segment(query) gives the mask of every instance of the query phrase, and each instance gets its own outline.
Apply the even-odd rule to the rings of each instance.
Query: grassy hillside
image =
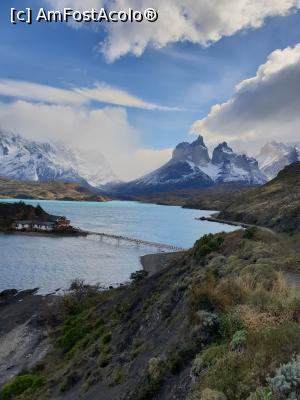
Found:
[[[221,212],[219,216],[221,219],[239,221],[246,223],[269,227],[279,232],[284,232],[291,233],[300,231],[300,161],[287,167],[279,173],[277,177],[262,187],[243,193],[230,205]]]
[[[223,210],[233,202],[238,197],[241,192],[246,192],[252,188],[251,186],[230,183],[228,184],[221,184],[207,188],[197,189],[183,190],[139,196],[134,196],[130,198],[134,200],[159,204],[164,205],[175,205],[187,208],[191,208],[207,210]]]
[[[62,298],[58,299],[52,310],[47,315],[51,333],[52,348],[46,357],[31,371],[27,371],[5,385],[0,392],[0,399],[31,399],[142,400],[262,400],[297,399],[300,392],[300,381],[295,374],[300,365],[296,358],[300,351],[300,305],[299,290],[293,287],[286,278],[294,280],[300,270],[299,252],[291,238],[286,238],[263,231],[251,229],[227,234],[206,236],[198,241],[190,251],[175,256],[166,269],[148,278],[142,273],[135,274],[131,285],[100,292],[79,282],[73,283],[71,291]]]
[[[29,199],[52,200],[65,200],[88,201],[106,201],[108,200],[107,196],[92,193],[89,189],[82,187],[75,183],[53,182],[42,183],[30,181],[21,181],[11,180],[4,178],[0,178],[0,198],[18,198]]]

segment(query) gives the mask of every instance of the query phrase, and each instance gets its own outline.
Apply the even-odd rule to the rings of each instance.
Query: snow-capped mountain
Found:
[[[244,154],[237,154],[231,149],[225,141],[214,149],[211,163],[216,169],[216,173],[213,177],[215,182],[219,183],[232,182],[239,182],[241,183],[259,185],[265,183],[267,179],[260,171],[257,160]]]
[[[287,166],[297,161],[300,161],[300,146],[296,144],[297,145],[288,145],[283,143],[272,141],[274,142],[267,143],[261,150],[257,158],[261,171],[269,178],[267,179],[272,179],[277,176],[279,172]]]
[[[179,144],[173,152],[172,159],[160,168],[134,181],[124,184],[118,185],[115,190],[122,193],[154,192],[174,190],[182,188],[200,188],[210,186],[218,183],[231,182],[235,182],[243,184],[262,184],[266,182],[266,177],[260,172],[257,161],[253,158],[243,155],[236,154],[225,142],[215,148],[211,159],[202,136],[199,136],[193,143],[184,142]]]
[[[99,156],[96,167],[89,162],[87,158],[60,144],[42,143],[28,140],[18,135],[0,131],[0,176],[6,177],[11,179],[41,181],[51,181],[55,180],[69,182],[76,182],[82,185],[100,188],[108,182],[118,180],[109,165],[103,156]]]

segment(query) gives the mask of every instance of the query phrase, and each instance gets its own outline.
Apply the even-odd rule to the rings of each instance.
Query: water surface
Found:
[[[41,293],[48,293],[59,288],[67,288],[73,278],[80,278],[90,283],[100,283],[104,285],[114,285],[127,281],[131,273],[141,268],[140,261],[140,256],[157,251],[157,249],[147,246],[138,246],[132,243],[107,239],[101,240],[97,236],[79,237],[32,236],[16,234],[0,234],[0,290],[11,288],[23,289],[35,287],[39,287]],[[190,247],[202,234],[233,230],[237,228],[221,224],[195,220],[196,217],[207,216],[212,212],[186,209],[170,206],[163,206],[133,202],[113,201],[104,203],[86,202],[52,201],[40,201],[24,200],[29,204],[39,204],[49,213],[57,215],[63,215],[71,219],[72,224],[85,230],[122,235],[154,242],[174,245],[180,247]]]

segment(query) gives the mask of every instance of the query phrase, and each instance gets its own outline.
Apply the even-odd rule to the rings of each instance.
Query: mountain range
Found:
[[[192,143],[185,142],[178,144],[173,152],[171,160],[161,167],[154,171],[138,179],[128,183],[120,184],[111,187],[111,190],[121,193],[144,193],[170,191],[175,189],[192,188],[201,188],[211,186],[215,184],[233,182],[250,185],[260,185],[266,182],[267,178],[260,170],[257,160],[244,154],[237,154],[230,148],[226,142],[220,144],[214,149],[211,159],[207,147],[202,136],[200,136]]]
[[[26,139],[19,135],[0,131],[0,176],[11,179],[44,182],[55,181],[72,182],[93,190],[98,190],[117,195],[130,195],[165,192],[181,189],[196,189],[208,187],[218,184],[230,183],[246,185],[261,185],[275,177],[285,166],[300,160],[300,144],[286,144],[274,141],[266,144],[255,159],[245,154],[238,154],[225,142],[216,146],[210,156],[202,135],[191,143],[183,142],[177,145],[170,160],[158,169],[130,182],[120,182],[108,162],[103,155],[99,154],[96,163],[90,161],[89,156],[57,143],[43,143]]]
[[[74,182],[87,187],[95,187],[100,189],[110,181],[116,181],[117,178],[106,159],[101,155],[98,156],[98,161],[96,167],[88,161],[88,157],[84,157],[79,153],[66,147],[61,144],[42,143],[29,140],[15,134],[0,131],[0,175],[5,178],[45,182],[52,181]]]

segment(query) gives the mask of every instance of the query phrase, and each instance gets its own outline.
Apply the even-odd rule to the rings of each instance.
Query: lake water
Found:
[[[119,284],[128,281],[131,273],[141,268],[140,259],[142,255],[157,252],[156,248],[134,244],[123,241],[119,243],[112,239],[101,239],[95,236],[81,237],[30,236],[18,234],[0,234],[0,291],[9,288],[24,289],[39,287],[41,293],[48,293],[60,288],[67,288],[74,278],[84,279],[87,283],[100,283],[106,286]],[[85,230],[126,236],[153,242],[168,244],[180,247],[191,247],[196,240],[204,234],[235,230],[236,227],[221,224],[195,220],[196,217],[207,216],[212,212],[186,209],[170,206],[163,206],[133,202],[114,201],[103,203],[85,202],[49,201],[38,201],[24,200],[29,204],[40,204],[49,214],[63,215],[69,218],[73,225]],[[6,202],[9,200],[0,200]]]

